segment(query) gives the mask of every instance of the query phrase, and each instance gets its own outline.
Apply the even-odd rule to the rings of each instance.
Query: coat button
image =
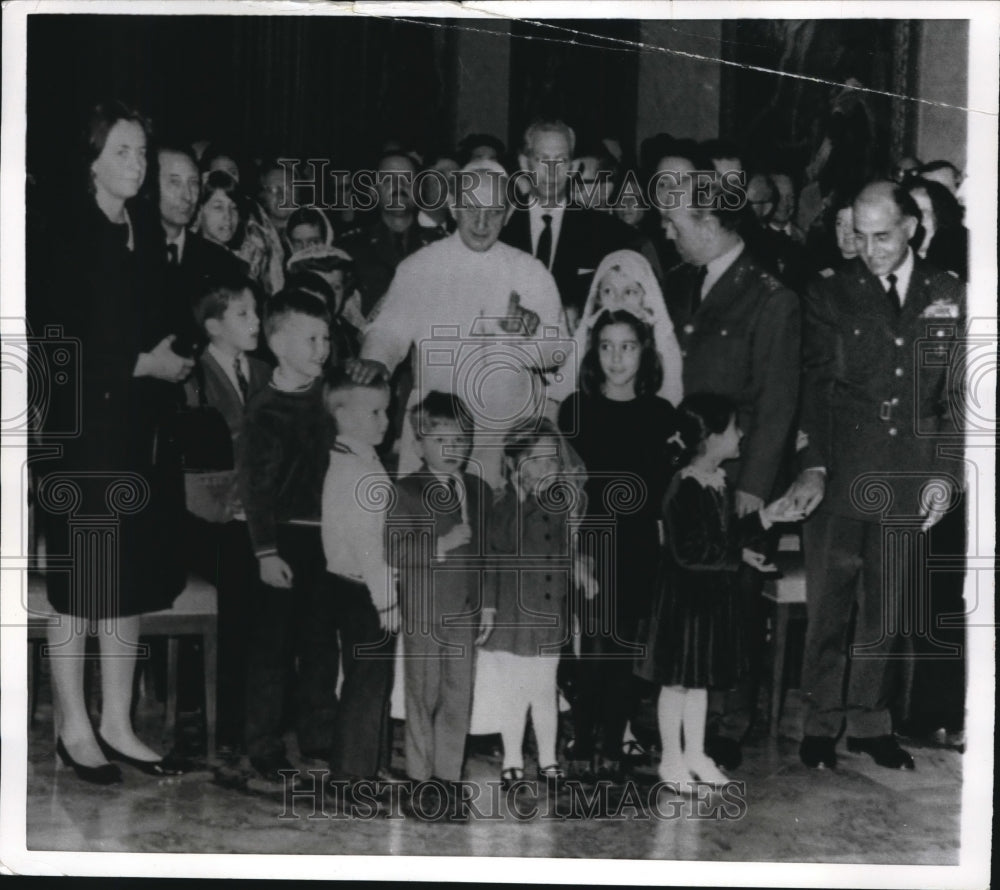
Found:
[[[724,328],[720,330],[720,335],[724,337],[728,335],[728,330]]]
[[[853,331],[854,336],[860,336],[861,332],[861,330],[856,328]]]
[[[683,329],[684,333],[689,334],[693,333],[695,329],[692,324],[686,324]]]
[[[904,344],[904,338],[900,337],[896,337],[894,340],[895,345],[898,347],[902,347]]]
[[[549,516],[546,514],[542,514],[542,517],[543,521],[547,523],[549,520]]]
[[[110,398],[110,392],[104,392],[103,395],[103,399],[105,400],[109,400]]]
[[[898,432],[897,428],[891,426],[888,430],[888,434],[891,436],[896,436]]]
[[[551,535],[549,534],[545,534],[544,536],[544,540],[549,541],[551,540]]]
[[[944,337],[945,335],[945,331],[939,328],[936,332],[936,336],[939,337]]]
[[[903,368],[899,367],[897,367],[894,372],[896,377],[902,377],[904,373],[904,372]]]
[[[552,579],[552,575],[550,574],[546,574],[545,576],[545,580],[549,583]]]
[[[897,397],[893,397],[890,401],[893,406],[895,406],[899,404],[899,398]]]

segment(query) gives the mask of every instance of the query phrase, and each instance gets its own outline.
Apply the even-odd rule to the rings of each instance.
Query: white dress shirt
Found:
[[[545,226],[543,215],[551,215],[551,248],[548,267],[551,270],[555,255],[564,214],[566,209],[565,202],[554,206],[543,206],[541,202],[533,200],[528,209],[532,250],[532,255],[537,255],[538,243]]]
[[[906,257],[903,262],[893,273],[896,277],[896,289],[899,296],[900,306],[905,305],[906,296],[908,289],[914,266],[914,258],[912,249],[908,247]],[[888,278],[888,275],[883,276],[878,276],[884,290],[888,292],[890,285]]]
[[[168,248],[172,244],[176,246],[177,250],[177,263],[180,264],[183,260],[184,251],[186,243],[186,228],[181,227],[179,235],[173,239],[167,239],[166,244]]]
[[[737,244],[728,251],[712,260],[706,264],[706,276],[703,283],[701,297],[704,298],[715,284],[738,258],[744,249],[744,243],[741,238]]]

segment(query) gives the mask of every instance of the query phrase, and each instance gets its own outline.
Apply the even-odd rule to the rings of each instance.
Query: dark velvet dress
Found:
[[[590,759],[598,745],[611,758],[617,759],[626,722],[637,717],[641,689],[631,670],[643,639],[641,622],[650,615],[660,554],[658,523],[660,506],[672,469],[668,440],[677,432],[677,410],[667,401],[653,394],[622,402],[576,392],[560,406],[559,425],[587,467],[587,523],[599,537],[613,531],[613,541],[597,548],[598,595],[590,602],[575,594],[573,606],[582,630],[579,660],[567,652],[560,669],[563,687],[573,686],[574,759]]]
[[[92,200],[70,216],[70,230],[45,268],[35,265],[29,270],[28,310],[35,337],[41,336],[49,376],[37,443],[59,446],[58,453],[46,447],[36,453],[32,466],[38,477],[37,499],[46,527],[48,598],[60,613],[92,618],[128,616],[169,607],[184,586],[186,573],[180,547],[184,502],[183,478],[177,458],[156,447],[157,431],[182,398],[180,385],[132,374],[140,352],[150,352],[171,330],[163,286],[165,263],[159,224],[138,205],[129,205],[133,244],[129,250],[129,226],[112,224]]]
[[[665,540],[659,595],[650,627],[649,656],[637,666],[636,674],[661,685],[678,685],[690,688],[732,689],[745,669],[745,648],[738,593],[738,574],[743,546],[762,549],[757,541],[763,532],[757,513],[737,520],[734,514],[732,491],[721,472],[710,478],[686,468],[673,478],[664,502]]]

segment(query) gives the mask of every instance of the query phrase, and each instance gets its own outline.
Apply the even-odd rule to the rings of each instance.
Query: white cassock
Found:
[[[486,252],[467,249],[457,232],[420,250],[400,263],[390,287],[371,314],[364,334],[361,357],[381,361],[391,372],[414,348],[414,385],[408,405],[419,403],[431,390],[459,394],[475,420],[474,448],[469,468],[496,489],[503,482],[500,476],[502,437],[507,430],[548,411],[549,380],[537,370],[564,364],[575,371],[579,363],[571,354],[576,344],[567,336],[556,282],[543,264],[525,252],[498,241]],[[520,307],[538,315],[539,325],[533,333],[503,330],[513,295]],[[399,473],[403,475],[420,467],[409,422],[402,431],[399,448]]]

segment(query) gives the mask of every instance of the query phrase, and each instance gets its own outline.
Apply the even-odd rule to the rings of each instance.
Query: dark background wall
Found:
[[[717,58],[840,81],[854,76],[867,85],[964,105],[967,22],[713,22],[566,20],[538,24],[492,19],[418,22],[355,16],[98,16],[32,15],[27,28],[28,170],[43,179],[57,178],[67,165],[67,146],[78,131],[83,110],[102,96],[121,96],[151,116],[157,137],[187,141],[211,139],[233,142],[253,158],[276,154],[327,157],[351,167],[367,163],[387,137],[426,151],[476,129],[494,132],[516,149],[524,125],[537,114],[558,113],[577,128],[582,144],[610,134],[631,150],[638,140],[659,131],[702,138],[718,134],[737,136],[753,150],[773,139],[798,163],[816,146],[832,88],[718,63]],[[930,145],[961,165],[964,160],[964,113],[918,110],[912,103],[869,98],[876,159]],[[949,137],[929,139],[930,128]]]

